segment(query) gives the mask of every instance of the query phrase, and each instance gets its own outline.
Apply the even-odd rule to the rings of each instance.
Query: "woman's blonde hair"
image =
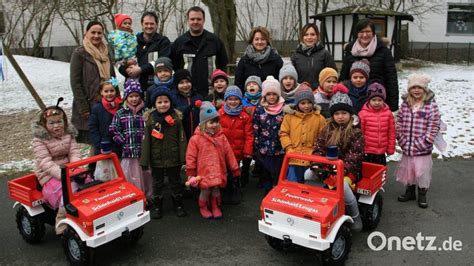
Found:
[[[339,146],[341,144],[343,149],[346,148],[350,141],[350,138],[353,134],[354,130],[353,123],[354,119],[351,115],[349,122],[343,127],[339,126],[337,122],[331,116],[331,121],[329,124],[327,130],[332,133],[330,134],[326,144],[329,146],[330,145],[335,145]]]

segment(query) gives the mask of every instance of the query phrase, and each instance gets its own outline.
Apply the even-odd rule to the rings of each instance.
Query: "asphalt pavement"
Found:
[[[378,236],[373,237],[371,242],[378,251],[373,251],[368,244],[369,232],[353,233],[352,246],[346,265],[474,265],[474,177],[474,160],[453,159],[448,161],[436,160],[434,164],[432,186],[427,194],[429,207],[421,210],[415,202],[399,203],[396,198],[403,188],[394,178],[395,164],[389,164],[389,180],[385,186],[383,215],[377,230]],[[173,215],[170,197],[165,197],[165,216],[160,220],[153,220],[146,225],[144,237],[134,246],[128,247],[117,241],[98,248],[95,253],[96,262],[101,265],[123,264],[198,265],[221,264],[242,265],[319,265],[317,252],[301,248],[287,252],[280,252],[273,249],[267,244],[263,235],[258,231],[259,207],[264,191],[256,188],[257,179],[251,179],[251,183],[244,190],[244,198],[242,204],[235,206],[223,205],[224,218],[220,220],[205,220],[200,217],[197,204],[193,199],[185,199],[185,206],[189,214],[187,218],[178,218]],[[0,180],[0,244],[0,265],[65,265],[67,261],[62,248],[61,239],[55,235],[52,226],[47,226],[46,235],[41,243],[34,245],[26,243],[21,237],[16,227],[13,203],[8,196],[6,182],[12,178],[3,176]],[[397,239],[400,239],[400,249],[406,248],[415,250],[397,250]],[[439,250],[440,248],[461,250]],[[433,236],[437,238],[430,243]],[[384,247],[383,239],[387,240]]]

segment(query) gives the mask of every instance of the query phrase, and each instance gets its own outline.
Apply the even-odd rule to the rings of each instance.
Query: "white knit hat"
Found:
[[[408,76],[408,90],[415,86],[418,86],[428,91],[428,85],[431,80],[431,78],[429,75],[422,73],[413,73]]]
[[[281,96],[280,83],[272,76],[267,76],[266,80],[263,82],[262,87],[262,97],[265,97],[268,93],[272,92],[277,94],[280,98]]]

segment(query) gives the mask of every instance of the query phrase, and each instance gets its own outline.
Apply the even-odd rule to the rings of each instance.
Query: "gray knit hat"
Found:
[[[349,112],[351,115],[355,113],[354,112],[353,105],[351,100],[347,94],[339,92],[336,93],[336,94],[331,97],[330,104],[330,112],[331,116],[333,116],[335,112],[343,110]]]
[[[370,64],[368,60],[367,59],[363,59],[359,61],[355,61],[352,65],[350,71],[350,76],[352,76],[352,74],[356,72],[360,73],[365,76],[365,77],[368,81],[370,74]]]
[[[315,104],[315,100],[314,95],[311,88],[308,83],[304,82],[300,84],[296,90],[294,96],[296,106],[297,105],[302,101],[304,100],[308,100],[313,104]]]
[[[203,124],[208,121],[214,118],[219,117],[219,115],[216,109],[212,103],[208,101],[203,101],[200,106],[199,105],[200,111],[199,116],[200,120],[199,124]]]
[[[164,67],[171,71],[172,73],[173,69],[173,65],[171,59],[167,57],[161,57],[157,59],[155,63],[155,72],[157,71],[159,67]]]
[[[250,76],[246,79],[245,84],[245,88],[241,88],[245,91],[246,91],[247,85],[247,84],[251,82],[255,82],[260,88],[261,90],[262,86],[262,82],[260,77],[253,75],[251,76]]]
[[[295,68],[292,64],[286,64],[280,69],[279,74],[279,82],[282,82],[283,78],[288,76],[292,77],[295,81],[298,81],[298,76],[297,72]]]

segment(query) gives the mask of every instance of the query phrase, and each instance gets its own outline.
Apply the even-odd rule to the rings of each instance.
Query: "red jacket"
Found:
[[[362,108],[358,115],[361,121],[361,127],[365,140],[364,153],[375,154],[393,154],[395,151],[395,121],[392,113],[388,105],[386,104],[379,110],[373,109],[367,102]]]
[[[251,157],[253,148],[253,135],[252,118],[246,111],[242,110],[239,116],[231,116],[226,114],[223,107],[219,111],[220,120],[219,121],[222,128],[224,134],[227,138],[235,156],[237,161],[242,160],[244,156]]]
[[[201,176],[202,178],[199,184],[199,188],[204,189],[214,187],[225,187],[227,183],[227,172],[231,171],[234,177],[239,176],[240,174],[240,169],[227,139],[221,130],[212,136],[206,133],[201,132],[198,126],[195,131],[188,144],[186,155],[186,172],[187,176]]]

